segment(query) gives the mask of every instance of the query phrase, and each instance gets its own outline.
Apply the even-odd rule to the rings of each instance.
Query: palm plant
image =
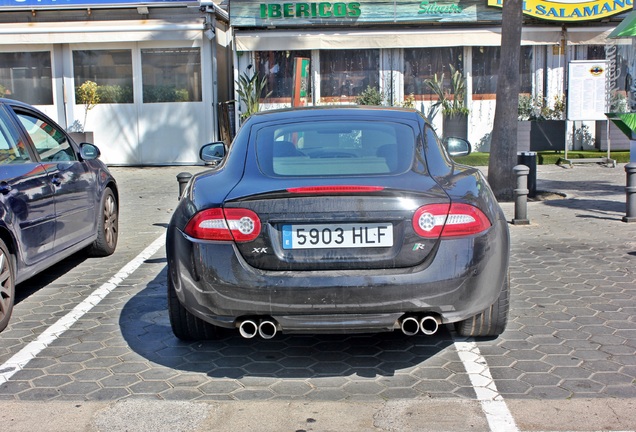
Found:
[[[426,80],[425,82],[438,98],[438,100],[433,106],[441,107],[442,114],[447,117],[459,115],[467,115],[469,111],[465,104],[466,94],[466,87],[465,80],[461,72],[452,65],[449,65],[451,73],[450,88],[444,87],[444,72],[439,77],[435,73],[432,80]]]
[[[247,71],[238,77],[238,85],[237,92],[246,108],[244,112],[241,115],[241,120],[245,120],[253,114],[259,111],[261,95],[267,84],[266,78],[264,75],[261,79],[256,72],[250,77]],[[268,98],[272,93],[270,90],[263,98]]]

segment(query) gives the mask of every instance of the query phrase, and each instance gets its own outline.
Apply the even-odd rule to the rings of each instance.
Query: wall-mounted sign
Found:
[[[135,7],[140,5],[153,6],[195,5],[199,5],[199,1],[193,0],[104,0],[0,0],[0,10],[21,10],[25,9],[32,10],[48,9],[91,8],[102,8],[131,6]]]
[[[234,27],[277,27],[320,26],[374,24],[444,22],[449,23],[474,22],[501,22],[501,10],[488,7],[486,0],[407,0],[301,1],[267,0],[263,1],[241,0],[230,0],[230,21]]]
[[[557,21],[567,21],[571,22],[595,20],[630,11],[633,7],[633,0],[523,0],[523,14],[544,20]],[[503,7],[503,0],[488,0],[488,5],[498,7]]]
[[[310,59],[298,57],[294,59],[294,67],[293,71],[294,75],[294,84],[292,90],[292,106],[295,107],[306,106],[308,102],[309,74],[310,76]]]
[[[371,24],[448,23],[501,22],[501,8],[504,0],[357,0],[353,1],[339,0],[324,1],[246,0],[230,0],[230,21],[234,27],[275,27],[322,26]],[[565,22],[596,20],[628,11],[633,8],[633,0],[523,0],[524,15],[546,20]]]

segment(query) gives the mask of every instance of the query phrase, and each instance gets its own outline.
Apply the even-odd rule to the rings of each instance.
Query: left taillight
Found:
[[[458,203],[451,204],[432,204],[423,206],[417,209],[413,217],[412,225],[417,234],[424,238],[453,237],[467,236],[481,233],[491,227],[491,224],[488,218],[481,210],[474,206],[468,204]]]
[[[238,208],[213,208],[204,210],[194,215],[187,224],[184,231],[188,236],[202,240],[248,242],[257,238],[261,230],[261,223],[257,214],[250,210]]]

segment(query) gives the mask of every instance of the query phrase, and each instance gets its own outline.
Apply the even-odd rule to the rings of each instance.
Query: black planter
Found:
[[[610,151],[626,150],[630,150],[630,140],[614,123],[610,121],[609,125]],[[608,146],[607,131],[607,121],[596,121],[596,129],[595,144],[598,149],[602,151],[606,151]]]
[[[467,140],[468,121],[468,115],[455,115],[453,116],[444,116],[443,121],[443,137],[455,137],[462,138]]]
[[[531,120],[530,141],[530,151],[546,151],[550,150],[557,151],[561,151],[565,150],[566,129],[566,120]]]
[[[517,152],[525,152],[530,151],[531,141],[531,129],[532,121],[527,120],[523,121],[518,121],[517,128]]]

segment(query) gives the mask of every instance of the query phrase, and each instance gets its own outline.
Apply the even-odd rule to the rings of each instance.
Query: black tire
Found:
[[[167,289],[168,305],[168,309],[170,321],[173,333],[178,338],[185,341],[208,340],[219,339],[219,334],[218,327],[204,321],[187,311],[178,298],[171,277],[168,275],[168,285]]]
[[[97,238],[91,246],[89,252],[93,256],[107,256],[113,254],[116,248],[118,239],[118,204],[114,194],[110,188],[106,188],[102,197],[97,222]]]
[[[10,253],[4,242],[0,239],[0,332],[6,328],[10,319],[15,299],[15,273],[13,257]]]
[[[509,312],[510,278],[508,274],[504,281],[500,295],[495,303],[481,313],[466,320],[455,323],[455,329],[459,335],[467,337],[495,337],[500,335],[505,331],[507,324]]]

